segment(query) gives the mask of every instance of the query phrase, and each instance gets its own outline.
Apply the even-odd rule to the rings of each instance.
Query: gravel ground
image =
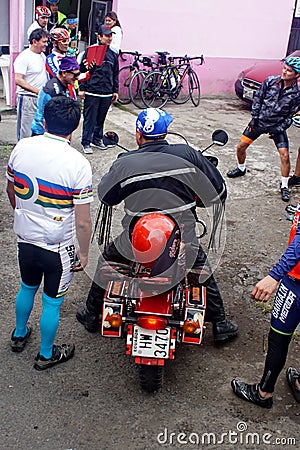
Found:
[[[34,328],[31,339],[23,354],[12,354],[9,344],[10,333],[14,325],[14,301],[18,288],[19,275],[16,254],[16,239],[12,230],[13,216],[5,192],[5,170],[9,153],[15,141],[16,115],[4,113],[0,124],[1,164],[0,222],[2,263],[0,268],[1,312],[0,356],[1,360],[1,406],[0,410],[1,450],[80,450],[186,448],[236,449],[299,448],[300,411],[289,390],[283,372],[279,379],[273,409],[266,411],[241,401],[232,394],[230,384],[232,377],[239,376],[249,382],[258,382],[263,369],[271,308],[255,304],[249,294],[254,285],[277,260],[286,247],[291,223],[285,219],[285,205],[281,200],[279,190],[279,158],[273,143],[266,137],[261,137],[249,150],[247,175],[239,180],[227,180],[229,194],[226,213],[226,245],[215,274],[224,298],[228,318],[236,320],[240,328],[240,335],[234,342],[215,348],[211,328],[208,324],[202,347],[185,346],[178,351],[176,360],[166,364],[163,389],[151,396],[140,390],[136,368],[132,360],[125,356],[125,344],[123,340],[111,340],[87,333],[75,318],[76,309],[86,298],[98,251],[93,244],[90,264],[85,273],[76,274],[62,308],[57,342],[75,341],[76,345],[75,357],[67,363],[40,373],[33,369],[33,360],[38,350],[41,302],[39,293],[30,321]],[[248,108],[234,97],[204,98],[197,109],[190,104],[179,106],[171,105],[166,108],[175,118],[171,130],[183,133],[196,148],[203,148],[209,144],[212,130],[223,127],[229,134],[229,143],[222,149],[214,148],[210,153],[219,156],[219,168],[222,173],[235,166],[235,146],[250,117]],[[107,120],[106,129],[118,131],[121,145],[134,149],[135,109],[122,110],[114,107]],[[121,150],[116,148],[106,151],[98,151],[88,157],[93,167],[95,185]],[[299,337],[296,336],[291,345],[286,366],[299,364]],[[292,164],[294,167],[299,139],[299,130],[292,127],[289,131]],[[74,133],[72,144],[80,151],[80,129]],[[120,208],[116,208],[114,216],[114,231],[119,229]],[[297,203],[299,190],[293,189],[291,203]],[[92,210],[95,217],[97,205],[96,201]]]

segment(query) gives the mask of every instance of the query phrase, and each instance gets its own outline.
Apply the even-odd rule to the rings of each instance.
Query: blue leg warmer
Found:
[[[28,331],[26,325],[33,307],[34,302],[34,298],[39,286],[28,286],[21,280],[20,284],[21,286],[16,298],[15,308],[16,318],[16,328],[14,334],[15,337],[24,337]]]
[[[62,303],[64,299],[64,296],[57,298],[52,298],[48,296],[43,292],[42,295],[42,301],[43,305],[42,314],[40,320],[40,332],[41,336],[40,349],[40,355],[49,360],[52,356],[53,346],[55,337],[59,323],[60,313],[60,308]]]

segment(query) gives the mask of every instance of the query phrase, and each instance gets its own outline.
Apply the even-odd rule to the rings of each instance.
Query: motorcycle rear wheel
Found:
[[[139,367],[139,372],[140,384],[143,390],[148,391],[146,392],[152,393],[159,390],[162,386],[163,376],[163,371],[164,367],[162,366],[149,366],[144,364],[140,364]]]

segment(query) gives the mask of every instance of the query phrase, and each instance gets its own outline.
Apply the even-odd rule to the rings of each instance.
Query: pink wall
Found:
[[[16,106],[16,87],[13,74],[13,64],[15,59],[19,53],[23,50],[24,44],[24,29],[25,7],[25,0],[10,0],[10,52],[11,56],[10,61],[10,88],[11,106]]]
[[[212,94],[233,92],[233,84],[239,72],[244,68],[249,67],[256,59],[280,59],[285,56],[289,37],[295,2],[294,0],[252,0],[248,4],[239,0],[167,0],[144,0],[140,2],[133,0],[114,1],[114,8],[118,13],[124,32],[122,50],[138,50],[146,54],[153,54],[157,50],[167,50],[175,55],[181,54],[198,55],[203,53],[207,63],[197,69],[201,79],[202,89],[203,94]]]

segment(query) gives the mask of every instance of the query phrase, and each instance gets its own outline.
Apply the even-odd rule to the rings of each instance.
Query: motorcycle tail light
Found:
[[[167,325],[167,320],[163,318],[159,317],[151,316],[145,316],[143,317],[139,317],[137,321],[138,326],[142,328],[153,330],[158,330],[165,329]]]
[[[199,328],[199,323],[191,320],[185,320],[183,326],[183,331],[186,333],[190,334],[194,334],[197,328]]]
[[[111,326],[111,327],[116,328],[120,327],[122,324],[122,317],[121,315],[116,313],[116,314],[109,315],[106,317],[106,321],[108,321]]]

